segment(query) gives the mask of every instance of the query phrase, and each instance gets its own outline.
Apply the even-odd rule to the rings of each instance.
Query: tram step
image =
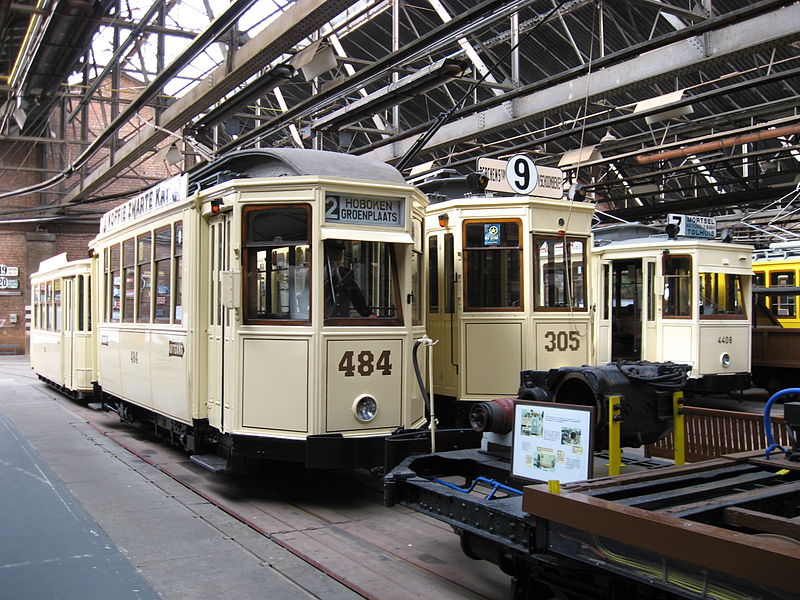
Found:
[[[228,472],[229,466],[227,459],[221,457],[216,455],[210,454],[199,455],[195,454],[196,455],[190,455],[189,460],[215,473],[221,473]]]

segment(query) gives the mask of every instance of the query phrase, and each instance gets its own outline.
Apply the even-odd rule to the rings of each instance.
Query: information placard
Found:
[[[514,420],[512,462],[512,475],[524,479],[544,482],[554,480],[565,483],[590,479],[592,472],[594,407],[540,402],[517,401],[514,408]]]

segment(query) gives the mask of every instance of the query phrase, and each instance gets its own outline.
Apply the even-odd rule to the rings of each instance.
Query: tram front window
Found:
[[[245,258],[246,282],[246,318],[249,322],[267,320],[307,321],[309,317],[309,280],[311,265],[310,247],[308,243],[309,211],[305,205],[293,206],[279,206],[264,208],[248,208],[245,213],[246,230],[244,244],[246,248]]]
[[[364,319],[361,324],[385,324],[387,320],[402,321],[399,298],[397,270],[394,255],[394,243],[341,240],[329,239],[324,244],[325,254],[323,266],[323,278],[324,316],[326,323],[333,324],[342,319]]]
[[[587,310],[585,278],[586,252],[585,239],[559,236],[534,236],[534,250],[536,285],[535,293],[536,309],[576,310]]]

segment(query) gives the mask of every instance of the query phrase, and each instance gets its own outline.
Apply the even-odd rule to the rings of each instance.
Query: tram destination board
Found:
[[[404,199],[359,196],[344,194],[329,194],[326,197],[325,221],[329,223],[334,223],[391,227],[400,228],[405,226]]]
[[[695,215],[688,215],[671,213],[667,215],[667,224],[672,224],[678,227],[678,235],[701,238],[714,238],[716,235],[716,220],[712,217],[706,217]]]

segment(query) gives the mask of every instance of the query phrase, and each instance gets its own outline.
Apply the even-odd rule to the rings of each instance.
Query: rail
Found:
[[[763,415],[755,413],[747,413],[686,406],[684,410],[685,432],[685,461],[693,462],[711,459],[723,455],[765,449],[767,444],[763,429]],[[645,446],[645,457],[674,458],[674,440],[671,432],[666,437],[653,444]],[[789,444],[784,425],[784,417],[775,415],[771,417],[772,429],[775,441],[784,447]]]

